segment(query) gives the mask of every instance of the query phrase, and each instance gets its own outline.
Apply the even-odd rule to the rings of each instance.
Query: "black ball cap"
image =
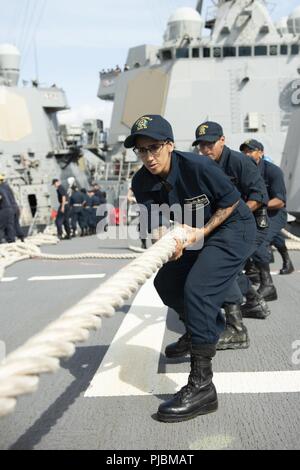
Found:
[[[141,117],[134,123],[131,129],[131,135],[127,137],[124,143],[125,148],[130,148],[134,147],[135,143],[136,137],[141,136],[149,137],[155,140],[169,140],[174,142],[174,137],[172,128],[169,122],[160,115],[152,115],[148,114]]]
[[[196,139],[193,143],[192,145],[195,146],[204,141],[213,143],[220,139],[220,137],[224,135],[223,129],[221,125],[215,122],[211,121],[207,121],[199,125],[196,130],[195,135]]]
[[[250,139],[241,144],[240,149],[240,151],[242,151],[246,148],[248,148],[251,150],[257,150],[264,151],[264,147],[262,143],[254,139]]]

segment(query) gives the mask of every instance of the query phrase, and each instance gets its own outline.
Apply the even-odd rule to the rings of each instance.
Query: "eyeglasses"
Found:
[[[149,153],[152,155],[158,155],[162,149],[164,145],[165,145],[169,142],[167,141],[166,141],[162,143],[152,144],[146,147],[137,147],[139,148],[134,147],[133,150],[136,155],[140,157],[144,157]]]

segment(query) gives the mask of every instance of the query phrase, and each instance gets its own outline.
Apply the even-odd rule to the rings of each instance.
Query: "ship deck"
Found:
[[[189,369],[188,357],[177,362],[166,359],[163,353],[166,344],[176,339],[183,330],[174,313],[161,304],[155,293],[151,280],[144,285],[133,299],[111,318],[103,320],[102,328],[91,335],[87,342],[78,346],[75,355],[61,363],[61,369],[53,375],[43,375],[36,393],[19,399],[14,413],[0,420],[0,449],[121,449],[182,450],[215,449],[299,449],[300,435],[300,314],[299,309],[300,287],[300,253],[294,250],[291,254],[296,271],[288,276],[273,275],[280,299],[270,304],[272,314],[265,320],[245,319],[250,335],[250,348],[245,350],[230,350],[219,352],[214,360],[214,379],[219,395],[219,411],[183,423],[165,424],[157,421],[155,415],[159,404],[185,382]],[[68,308],[109,278],[130,261],[126,260],[92,260],[56,261],[31,260],[18,263],[8,269],[0,285],[1,305],[0,323],[1,341],[5,342],[7,353],[11,352],[59,316]],[[43,252],[60,254],[90,252],[128,253],[127,241],[117,242],[100,241],[95,236],[64,241],[55,246],[43,246]],[[277,252],[271,269],[276,274],[281,264]]]

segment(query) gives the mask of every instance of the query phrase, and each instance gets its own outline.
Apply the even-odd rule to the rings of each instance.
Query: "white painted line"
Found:
[[[29,278],[28,281],[45,281],[64,280],[72,280],[93,279],[100,279],[104,278],[107,274],[88,274],[86,275],[75,275],[55,276],[41,276]]]
[[[249,394],[272,393],[291,393],[300,392],[300,371],[262,371],[258,372],[240,372],[214,373],[213,381],[219,394]],[[178,390],[187,383],[188,373],[169,373],[161,374],[154,394],[172,394]]]
[[[162,303],[154,288],[152,278],[141,288],[130,309],[125,317],[84,397],[142,396],[148,395],[173,394],[187,383],[189,368],[187,363],[187,373],[174,373],[158,374],[158,365],[162,347],[167,309]],[[222,394],[229,393],[233,394],[286,393],[300,392],[300,371],[264,371],[262,372],[242,372],[214,373],[214,380],[218,393]]]
[[[129,311],[126,315],[101,364],[84,396],[86,397],[105,396],[147,395],[154,392],[155,380],[164,334],[167,309],[162,303],[154,288],[152,278],[140,289]]]
[[[3,278],[2,277],[1,282],[12,282],[18,279],[18,277],[8,277],[7,278]]]
[[[270,271],[270,272],[272,276],[275,275],[279,275],[279,273],[279,271]],[[300,270],[296,270],[291,273],[289,275],[293,274],[300,273]],[[281,276],[285,277],[288,275],[280,275]]]
[[[167,311],[167,307],[163,303],[156,291],[154,287],[153,282],[155,276],[154,276],[148,280],[139,291],[135,298],[133,302],[131,308],[138,307],[148,307],[150,312],[152,307],[157,308],[163,308]]]

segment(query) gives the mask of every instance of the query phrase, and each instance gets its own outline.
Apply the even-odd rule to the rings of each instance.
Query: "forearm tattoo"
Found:
[[[226,220],[232,213],[237,206],[239,202],[238,200],[234,205],[226,208],[220,208],[213,214],[211,218],[208,222],[204,227],[205,236],[209,235],[214,230]]]

